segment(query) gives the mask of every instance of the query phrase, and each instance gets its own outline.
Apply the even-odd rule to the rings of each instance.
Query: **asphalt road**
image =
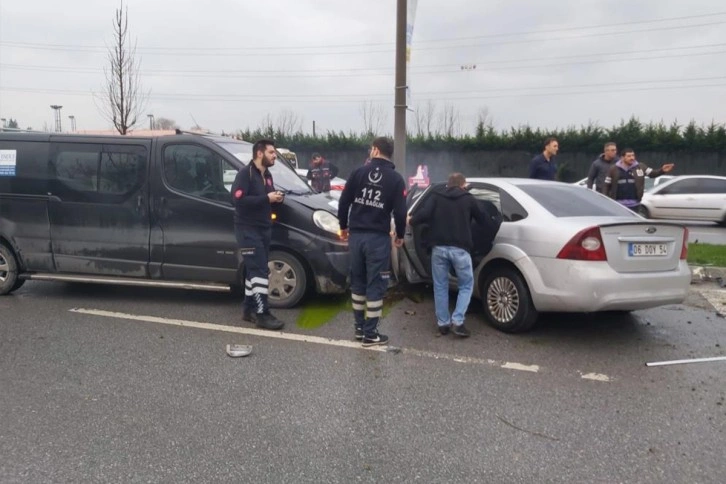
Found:
[[[403,299],[393,306],[381,329],[392,337],[389,351],[362,350],[352,343],[350,315],[343,313],[313,331],[296,327],[298,311],[277,311],[289,326],[281,339],[239,323],[239,302],[230,295],[163,290],[30,282],[14,295],[0,299],[0,482],[411,482],[682,482],[695,483],[722,482],[726,471],[726,362],[646,368],[645,362],[726,355],[726,322],[700,294],[694,293],[687,303],[624,315],[549,315],[531,334],[505,335],[484,325],[479,314],[469,316],[472,338],[439,337],[434,326],[432,301]],[[225,355],[226,343],[253,344],[254,353],[236,360]],[[711,302],[726,295],[709,286]]]
[[[687,225],[689,230],[689,242],[693,243],[697,242],[701,243],[719,245],[726,245],[726,227],[722,227],[715,223],[703,222],[682,222]]]

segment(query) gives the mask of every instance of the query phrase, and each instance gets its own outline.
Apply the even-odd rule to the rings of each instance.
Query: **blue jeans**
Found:
[[[470,302],[473,289],[473,275],[472,260],[469,252],[461,248],[450,246],[435,246],[432,252],[432,273],[434,285],[435,307],[438,326],[459,325],[464,323],[465,314]],[[449,311],[449,272],[453,266],[458,282],[458,295],[453,316]]]

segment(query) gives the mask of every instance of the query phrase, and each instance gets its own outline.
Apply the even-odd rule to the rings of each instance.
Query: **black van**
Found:
[[[241,280],[234,234],[230,188],[236,173],[252,159],[251,144],[230,138],[183,133],[157,137],[66,135],[31,133],[0,133],[0,295],[13,292],[28,279],[186,288],[223,291],[239,290]],[[340,241],[336,201],[325,194],[317,194],[280,158],[271,169],[276,186],[287,194],[284,203],[274,209],[270,270],[269,301],[273,308],[293,307],[313,288],[320,293],[340,293],[346,291],[349,256],[346,242]]]

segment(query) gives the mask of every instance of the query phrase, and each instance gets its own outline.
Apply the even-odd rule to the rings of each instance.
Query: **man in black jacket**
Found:
[[[476,198],[466,190],[466,178],[460,173],[454,173],[449,176],[447,185],[433,188],[433,192],[415,212],[410,219],[411,226],[426,223],[430,225],[429,243],[432,248],[432,273],[434,285],[435,309],[439,332],[445,336],[453,325],[453,333],[462,337],[467,337],[471,334],[464,324],[464,320],[473,290],[473,273],[471,253],[473,246],[471,224],[473,219],[484,228],[493,240],[499,227],[491,217],[480,210]],[[452,267],[455,271],[459,291],[454,312],[449,314],[449,273]]]
[[[312,160],[307,175],[307,179],[310,180],[312,187],[318,192],[331,192],[331,179],[336,177],[338,173],[338,167],[326,160],[318,153],[313,153]]]
[[[231,188],[232,201],[235,208],[234,217],[235,233],[240,253],[244,263],[245,295],[243,313],[243,319],[254,323],[261,328],[273,330],[283,329],[284,324],[269,312],[268,299],[269,270],[268,261],[272,227],[272,209],[271,204],[284,202],[284,193],[275,190],[272,176],[268,168],[274,165],[276,158],[276,153],[273,141],[267,140],[259,140],[253,146],[253,158],[250,163],[239,171]]]
[[[370,150],[371,162],[356,169],[348,179],[340,199],[338,215],[342,238],[349,238],[349,248],[351,255],[351,283],[352,303],[355,320],[355,338],[362,341],[363,347],[388,344],[388,336],[379,333],[377,328],[383,309],[383,300],[390,278],[391,232],[391,216],[393,212],[396,235],[395,246],[400,247],[403,242],[406,220],[406,193],[405,182],[390,160],[393,153],[393,142],[384,136],[373,140]]]

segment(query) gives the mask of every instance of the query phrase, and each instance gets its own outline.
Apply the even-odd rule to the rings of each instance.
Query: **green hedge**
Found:
[[[639,151],[677,152],[681,151],[704,152],[726,152],[726,124],[697,125],[695,121],[683,126],[675,122],[669,125],[662,122],[646,124],[632,118],[608,129],[593,124],[550,131],[523,126],[500,132],[489,126],[478,125],[475,135],[452,137],[444,135],[420,136],[408,136],[408,146],[409,150],[443,150],[455,152],[498,150],[518,150],[536,153],[541,150],[544,139],[550,136],[558,137],[561,152],[599,152],[606,141],[615,141],[620,148],[629,147]],[[372,134],[348,132],[330,132],[314,137],[310,134],[300,132],[292,135],[286,135],[272,129],[251,131],[249,129],[235,133],[248,141],[266,137],[276,140],[277,144],[293,150],[326,152],[365,149],[373,138]]]

